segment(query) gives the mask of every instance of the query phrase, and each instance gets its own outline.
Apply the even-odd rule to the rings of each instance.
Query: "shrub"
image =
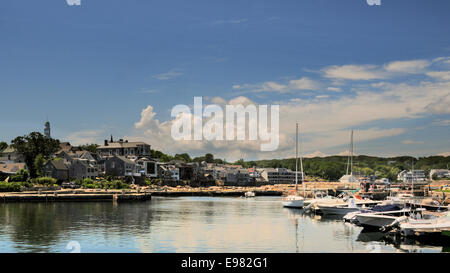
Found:
[[[34,183],[44,185],[50,185],[52,186],[56,184],[57,180],[51,177],[39,177],[34,180]]]
[[[27,181],[29,177],[30,176],[28,171],[25,169],[20,169],[15,175],[11,176],[10,181],[11,182],[16,182]]]
[[[24,187],[31,187],[32,185],[31,183],[25,182],[0,182],[0,192],[17,192],[21,191],[21,188]]]

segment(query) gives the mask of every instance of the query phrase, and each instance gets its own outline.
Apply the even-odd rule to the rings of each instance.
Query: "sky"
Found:
[[[210,152],[227,160],[295,157],[295,122],[300,123],[301,153],[306,156],[344,154],[349,144],[350,130],[354,130],[354,153],[378,156],[410,155],[414,156],[449,155],[450,147],[450,0],[382,0],[380,6],[369,6],[365,0],[263,1],[172,0],[156,1],[81,0],[78,5],[68,5],[78,1],[54,0],[49,1],[3,0],[0,10],[0,140],[10,142],[14,137],[34,131],[43,131],[45,120],[50,120],[53,137],[73,144],[100,143],[110,137],[144,141],[154,148],[170,154],[188,152],[192,157]],[[204,104],[280,105],[279,146],[275,151],[261,152],[258,141],[176,141],[171,136],[171,109],[178,104],[193,105],[195,96],[202,96]]]

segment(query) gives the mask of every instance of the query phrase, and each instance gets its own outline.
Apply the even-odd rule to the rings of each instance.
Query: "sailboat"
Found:
[[[303,208],[304,204],[304,198],[298,195],[298,122],[296,125],[296,157],[295,178],[295,195],[290,195],[282,199],[282,203],[284,207],[295,208]],[[304,182],[303,167],[301,158],[300,157],[301,169],[302,179],[303,189],[304,187]]]

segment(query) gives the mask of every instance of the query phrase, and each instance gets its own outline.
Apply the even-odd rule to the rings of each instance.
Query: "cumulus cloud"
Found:
[[[280,102],[280,145],[276,152],[260,152],[260,141],[174,141],[170,134],[173,121],[160,122],[156,117],[153,107],[149,106],[142,110],[140,119],[135,124],[136,132],[127,138],[144,140],[155,148],[172,154],[186,152],[196,156],[211,152],[221,158],[232,160],[243,158],[259,159],[293,157],[295,144],[295,123],[299,121],[302,138],[301,148],[306,153],[319,150],[327,151],[348,145],[350,129],[355,128],[355,143],[401,135],[408,131],[401,126],[381,127],[372,124],[389,124],[384,121],[422,118],[434,114],[450,114],[450,80],[432,73],[439,80],[392,82],[387,81],[390,75],[401,73],[411,75],[418,73],[430,73],[429,69],[436,61],[430,62],[415,60],[411,61],[391,62],[385,65],[333,66],[321,70],[325,79],[331,79],[334,83],[330,85],[304,77],[294,80],[282,82],[268,81],[261,84],[234,84],[233,89],[247,89],[253,92],[267,92],[284,93],[305,88],[313,90],[323,86],[326,91],[335,92],[332,98],[322,94],[308,98],[295,96]],[[252,99],[245,96],[237,96],[229,100],[219,97],[208,99],[211,103],[222,106],[226,104],[239,105],[258,104]],[[341,80],[372,80],[369,82],[351,86],[352,92],[341,92],[344,86],[339,84]],[[405,139],[404,144],[413,143],[415,140]],[[445,120],[441,120],[441,125],[449,124]],[[440,59],[441,64],[446,59]],[[209,121],[204,118],[203,122]]]
[[[348,65],[338,66],[333,66],[327,67],[321,70],[324,74],[324,77],[329,78],[341,79],[350,80],[368,80],[383,79],[388,77],[388,74],[383,71],[379,70],[376,65]]]
[[[391,72],[408,73],[414,74],[418,73],[422,73],[424,72],[426,68],[430,66],[431,62],[426,60],[412,60],[410,61],[397,61],[386,64],[384,68],[387,71]]]

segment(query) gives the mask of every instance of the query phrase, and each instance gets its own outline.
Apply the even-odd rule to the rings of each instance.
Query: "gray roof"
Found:
[[[120,148],[134,148],[138,146],[145,145],[150,146],[150,145],[143,142],[109,142],[107,146],[102,145],[102,146],[97,147],[97,149],[103,149]]]
[[[65,164],[63,160],[53,160],[48,163],[52,164],[56,169],[61,170],[68,170],[68,168],[66,164]]]

